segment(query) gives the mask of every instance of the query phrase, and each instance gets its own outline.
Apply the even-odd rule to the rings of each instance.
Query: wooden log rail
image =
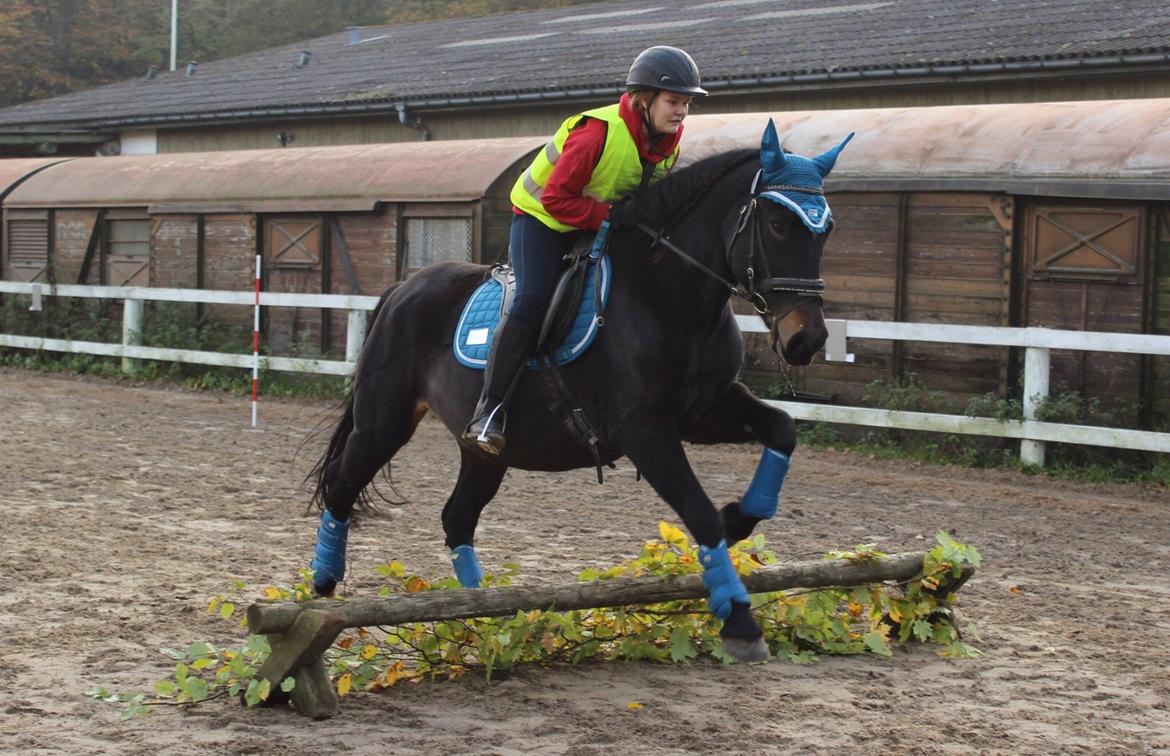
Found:
[[[707,598],[707,591],[700,574],[660,577],[622,578],[554,587],[509,587],[474,590],[449,590],[372,598],[316,599],[304,602],[276,601],[257,602],[247,609],[247,619],[250,632],[268,635],[272,652],[259,672],[277,694],[281,682],[291,674],[297,682],[290,697],[298,712],[319,720],[336,714],[337,697],[330,683],[321,657],[345,627],[394,626],[415,622],[510,615],[523,610],[566,610],[652,604],[669,601]],[[850,587],[889,581],[908,581],[921,572],[924,556],[920,551],[867,559],[802,561],[766,568],[743,578],[748,593],[765,593],[796,588]]]

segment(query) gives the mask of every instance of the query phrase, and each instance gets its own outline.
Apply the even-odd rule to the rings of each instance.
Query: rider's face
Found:
[[[655,132],[670,134],[676,133],[689,112],[689,108],[693,97],[685,95],[663,91],[654,99],[649,112],[650,121]]]

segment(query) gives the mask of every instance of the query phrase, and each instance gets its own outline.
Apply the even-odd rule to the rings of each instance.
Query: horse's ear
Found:
[[[854,136],[856,132],[851,132],[841,143],[827,151],[821,155],[813,159],[813,161],[822,177],[826,177],[832,170],[839,154]]]
[[[761,145],[761,166],[765,175],[777,173],[783,169],[786,161],[777,132],[774,121],[770,118],[763,134]]]

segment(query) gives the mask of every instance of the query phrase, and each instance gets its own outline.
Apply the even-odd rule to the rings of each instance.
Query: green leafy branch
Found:
[[[721,623],[706,610],[705,601],[687,600],[640,606],[566,611],[521,611],[505,617],[437,621],[346,631],[325,654],[325,662],[339,694],[382,690],[401,683],[458,678],[473,671],[488,679],[522,665],[576,664],[584,661],[643,660],[661,663],[684,663],[703,657],[729,661],[718,634]],[[942,656],[969,657],[980,653],[965,642],[955,622],[952,587],[964,579],[965,570],[980,565],[979,551],[939,532],[938,545],[925,555],[922,574],[892,589],[882,585],[774,592],[753,596],[753,612],[774,655],[798,664],[813,663],[821,654],[892,654],[892,643],[918,642],[939,645]],[[227,649],[205,642],[161,651],[176,662],[173,674],[155,683],[153,693],[122,696],[97,687],[86,692],[97,699],[125,704],[124,717],[138,716],[155,705],[191,705],[230,695],[253,707],[272,698],[272,686],[256,674],[270,652],[266,637],[251,635],[238,647]],[[696,548],[682,531],[664,522],[659,524],[659,538],[645,542],[637,557],[603,570],[586,569],[577,576],[583,581],[702,572]],[[454,577],[432,582],[411,573],[400,562],[388,562],[375,569],[387,581],[378,591],[381,596],[459,588]],[[780,562],[759,534],[732,547],[730,556],[742,576]],[[236,607],[246,604],[245,585],[236,582],[233,595],[217,595],[209,602],[208,613],[246,626]],[[305,569],[292,587],[265,587],[263,597],[276,600],[305,600],[311,597],[310,573]],[[868,544],[829,553],[825,558],[858,560],[884,556]],[[500,575],[486,575],[485,587],[510,585],[519,567],[509,564]],[[279,686],[286,694],[295,684],[290,677]],[[968,631],[976,641],[973,624]]]

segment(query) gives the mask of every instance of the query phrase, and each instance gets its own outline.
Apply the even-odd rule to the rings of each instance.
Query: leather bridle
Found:
[[[787,314],[800,305],[795,304],[783,313],[772,312],[763,295],[778,292],[789,292],[805,297],[822,297],[826,289],[824,278],[784,277],[771,277],[759,230],[758,205],[761,192],[777,189],[770,186],[757,189],[760,174],[757,170],[747,199],[740,208],[734,224],[724,240],[724,259],[734,276],[735,267],[732,259],[737,241],[750,228],[747,236],[749,255],[745,272],[746,284],[732,283],[688,255],[665,236],[666,228],[658,231],[640,222],[637,227],[652,238],[654,246],[661,245],[720,283],[732,294],[740,297],[750,303],[760,316],[773,320]],[[820,191],[800,187],[800,192]],[[757,264],[762,275],[757,282]]]

